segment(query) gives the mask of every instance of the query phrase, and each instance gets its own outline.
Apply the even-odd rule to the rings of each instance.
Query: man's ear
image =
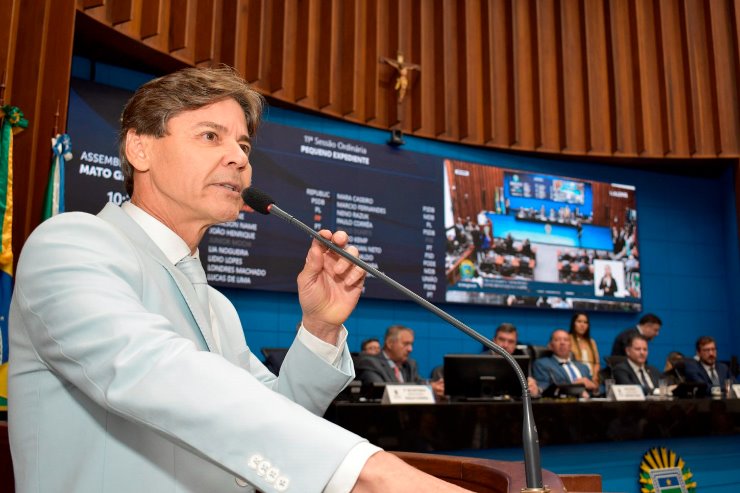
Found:
[[[140,172],[148,171],[149,167],[150,150],[148,145],[149,137],[144,135],[139,134],[133,129],[127,130],[125,148],[126,157],[133,168]]]

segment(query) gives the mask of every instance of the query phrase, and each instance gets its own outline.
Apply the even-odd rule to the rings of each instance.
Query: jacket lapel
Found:
[[[137,249],[157,261],[169,274],[172,278],[190,310],[196,324],[210,352],[217,352],[215,341],[212,333],[210,321],[210,314],[206,313],[199,303],[198,298],[192,285],[185,275],[167,259],[165,255],[140,226],[116,205],[109,202],[97,216],[110,223],[131,239]]]

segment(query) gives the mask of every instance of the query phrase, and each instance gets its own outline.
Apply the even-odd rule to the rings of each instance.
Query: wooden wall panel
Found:
[[[723,156],[737,156],[739,151],[737,137],[740,132],[740,112],[738,106],[737,88],[738,82],[738,51],[735,42],[737,38],[737,27],[734,21],[734,7],[726,2],[714,2],[709,4],[713,42],[714,69],[716,70],[717,98],[717,118],[719,129],[719,154]]]
[[[635,36],[633,5],[630,0],[614,0],[609,2],[612,39],[613,76],[615,91],[615,107],[614,120],[616,131],[616,139],[614,151],[616,155],[638,155],[642,152],[641,133],[641,109],[636,91],[639,74],[639,68],[636,63],[636,51],[634,47],[634,34]]]
[[[496,148],[621,158],[689,158],[738,157],[740,153],[740,108],[738,86],[740,1],[736,0],[380,0],[76,0],[77,10],[97,21],[191,65],[233,64],[258,90],[284,102],[378,128],[402,128],[405,133]],[[377,61],[382,56],[394,58],[400,49],[408,62],[420,64],[421,71],[412,71],[407,96],[399,108],[394,89],[396,70]]]
[[[445,131],[441,136],[455,140],[461,140],[459,121],[460,117],[460,103],[465,100],[464,92],[466,88],[460,86],[460,78],[458,74],[465,69],[464,61],[459,58],[458,38],[456,34],[459,26],[457,3],[450,0],[444,0],[442,8],[443,20],[442,36],[444,41],[441,56],[443,63],[444,77],[441,82],[446,90],[446,96],[444,100],[445,120]],[[458,94],[462,95],[459,97],[449,97]]]
[[[685,4],[686,12],[686,29],[688,52],[688,58],[691,87],[691,98],[693,106],[694,125],[696,138],[696,157],[711,157],[717,154],[716,136],[717,132],[716,123],[717,110],[716,105],[711,38],[708,34],[706,7],[708,3],[703,0],[686,0]]]
[[[540,144],[539,136],[537,131],[538,123],[536,119],[539,115],[538,79],[538,58],[536,38],[535,3],[531,0],[521,0],[513,4],[513,16],[512,20],[513,32],[513,65],[511,69],[514,74],[514,90],[515,142],[512,147],[516,149],[536,149]]]
[[[215,48],[216,53],[215,58],[228,65],[235,66],[237,21],[238,16],[237,7],[237,0],[222,0],[219,6],[217,2],[214,21],[216,34],[216,39],[218,44]]]
[[[132,0],[116,0],[110,4],[109,14],[113,25],[115,25],[132,20]]]
[[[422,47],[421,36],[421,6],[422,0],[412,0],[409,11],[410,21],[412,25],[407,41],[409,48],[410,61],[418,64],[421,58]],[[413,83],[415,87],[419,87],[419,89],[415,89],[410,92],[411,99],[409,111],[405,112],[405,128],[407,132],[414,132],[421,128],[423,116],[422,110],[420,80],[419,71],[414,71],[413,78]]]
[[[584,20],[580,2],[576,0],[562,0],[561,5],[562,16],[560,29],[562,44],[561,49],[562,63],[560,69],[562,77],[562,110],[559,115],[562,120],[564,135],[562,152],[578,154],[585,154],[587,150],[587,116],[586,112],[588,97],[588,87],[586,81],[586,62],[584,46]]]
[[[562,72],[560,58],[559,14],[555,0],[541,0],[536,2],[537,45],[539,65],[539,79],[538,84],[540,108],[539,123],[541,138],[540,150],[551,152],[558,152],[562,149],[561,136],[561,117],[563,109],[560,101],[562,92],[560,81]]]
[[[214,0],[200,0],[196,5],[195,23],[193,23],[195,27],[194,52],[194,62],[198,64],[209,61],[213,59],[216,41],[213,33],[218,29],[215,25],[214,7]]]
[[[513,73],[510,69],[513,63],[512,36],[512,28],[510,20],[512,16],[510,3],[505,0],[490,0],[488,20],[490,32],[490,38],[489,42],[491,57],[491,94],[492,107],[490,111],[493,113],[492,136],[488,144],[503,148],[510,147],[514,141],[514,107],[512,103],[513,99]]]
[[[259,76],[260,59],[265,57],[260,55],[261,51],[262,13],[262,0],[243,0],[240,12],[237,34],[237,48],[239,51],[237,55],[237,68],[244,76],[246,80],[258,86]]]
[[[660,25],[662,36],[663,57],[665,70],[665,86],[667,103],[667,124],[668,146],[666,155],[670,157],[689,156],[693,155],[694,149],[694,140],[691,110],[689,103],[690,98],[686,58],[685,32],[682,20],[684,16],[681,2],[677,0],[668,0],[659,3],[661,20]]]
[[[609,155],[613,154],[614,136],[614,85],[610,75],[612,66],[610,53],[611,37],[610,23],[608,19],[608,9],[603,2],[585,2],[584,7],[586,46],[588,46],[587,58],[588,86],[588,115],[590,124],[587,128],[589,133],[589,145],[588,152],[597,155]]]
[[[170,0],[171,7],[169,11],[169,26],[168,49],[171,52],[181,49],[186,48],[187,30],[188,0]]]
[[[160,15],[161,5],[160,0],[151,0],[143,1],[137,2],[139,9],[135,17],[139,19],[140,23],[140,31],[139,35],[142,40],[158,34],[160,33]]]
[[[20,4],[20,0],[12,0],[12,1],[0,3],[0,106],[5,104],[10,100],[6,97],[12,93],[12,77],[11,75],[15,60],[16,42]]]
[[[656,23],[654,2],[636,2],[635,6],[637,51],[639,67],[640,99],[642,111],[642,125],[643,131],[644,153],[653,156],[659,156],[664,151],[666,144],[663,134],[663,129],[665,124],[664,111],[665,104],[662,83],[664,79],[662,68],[663,64],[660,51],[660,32],[654,29]]]
[[[13,194],[15,198],[13,216],[13,250],[17,256],[27,236],[41,221],[43,198],[48,177],[51,159],[50,139],[54,136],[55,116],[58,106],[57,132],[65,132],[66,123],[76,6],[75,0],[42,0],[31,2],[23,0],[12,0],[12,15],[7,20],[0,16],[4,27],[11,29],[11,34],[15,39],[5,65],[0,68],[5,71],[8,82],[4,97],[6,103],[20,108],[29,123],[28,127],[14,137]],[[2,7],[0,13],[6,12]]]

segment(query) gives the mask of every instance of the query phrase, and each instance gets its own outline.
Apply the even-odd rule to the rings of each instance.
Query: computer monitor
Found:
[[[445,393],[455,399],[488,399],[506,396],[517,397],[522,395],[522,388],[514,369],[502,356],[489,354],[449,354],[444,356],[444,369]],[[530,358],[526,356],[511,356],[517,361],[525,376],[529,376],[529,366]]]

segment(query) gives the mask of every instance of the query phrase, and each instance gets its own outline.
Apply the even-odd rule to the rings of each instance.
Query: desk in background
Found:
[[[522,407],[520,402],[458,402],[429,405],[386,405],[371,403],[352,403],[334,402],[324,415],[327,419],[366,438],[371,442],[388,450],[426,452],[468,449],[484,449],[521,446],[522,434]],[[566,444],[698,436],[740,434],[740,399],[717,400],[707,399],[685,399],[668,401],[622,402],[600,401],[583,402],[539,401],[532,404],[541,445]]]

